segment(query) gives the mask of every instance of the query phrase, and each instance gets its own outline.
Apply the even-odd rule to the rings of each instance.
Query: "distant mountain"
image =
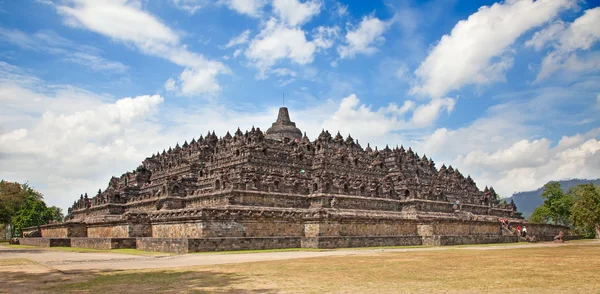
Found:
[[[543,191],[543,187],[541,187],[536,190],[532,191],[519,192],[515,193],[507,199],[509,203],[512,198],[517,206],[518,211],[523,213],[523,217],[528,218],[535,209],[543,203],[543,199],[540,197]],[[574,179],[557,181],[565,192],[571,187],[581,184],[593,183],[596,185],[600,185],[600,178],[598,179],[589,180],[587,179]]]

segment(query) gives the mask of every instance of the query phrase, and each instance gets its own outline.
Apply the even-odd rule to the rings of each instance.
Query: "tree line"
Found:
[[[545,185],[541,196],[544,200],[544,203],[535,209],[529,219],[530,222],[537,223],[547,223],[568,226],[577,233],[589,238],[596,238],[600,239],[600,187],[593,184],[581,184],[571,188],[565,193],[558,182],[550,182]]]
[[[0,230],[10,229],[10,237],[21,236],[23,228],[47,224],[52,221],[63,222],[64,216],[61,208],[54,206],[48,207],[43,200],[43,194],[30,187],[27,183],[23,184],[1,180],[0,183]]]

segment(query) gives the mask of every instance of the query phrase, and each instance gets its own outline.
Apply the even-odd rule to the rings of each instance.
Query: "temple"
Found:
[[[232,136],[228,131],[221,139],[213,132],[147,157],[135,170],[110,179],[107,187],[92,195],[82,194],[68,211],[68,221],[61,224],[51,224],[26,230],[27,237],[21,243],[43,246],[66,246],[108,249],[125,248],[183,253],[197,251],[286,248],[325,248],[412,245],[445,245],[475,243],[515,242],[517,237],[502,229],[498,219],[506,219],[513,223],[526,223],[514,204],[501,202],[493,188],[479,189],[472,178],[463,176],[456,167],[442,165],[438,170],[433,160],[404,147],[364,148],[349,135],[344,138],[339,132],[334,136],[325,130],[312,142],[291,120],[287,108],[281,107],[276,120],[266,132],[257,127],[243,133],[239,128]],[[565,227],[528,224],[529,233],[550,239]]]

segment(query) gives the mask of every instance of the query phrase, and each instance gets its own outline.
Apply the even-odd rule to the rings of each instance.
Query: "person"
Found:
[[[521,232],[521,228],[520,223],[517,227],[518,234],[521,235],[522,233]]]
[[[525,226],[523,226],[522,234],[525,239],[527,236],[527,230]]]

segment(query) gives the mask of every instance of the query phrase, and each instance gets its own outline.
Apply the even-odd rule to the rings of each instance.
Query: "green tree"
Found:
[[[570,223],[571,209],[575,201],[575,198],[572,193],[564,193],[559,183],[557,182],[550,182],[544,186],[544,190],[541,196],[544,200],[544,205],[547,210],[549,218],[556,224],[564,225],[568,226]]]
[[[50,212],[51,217],[52,216],[51,220],[58,222],[63,222],[65,217],[61,208],[54,206],[48,207],[48,209]]]
[[[18,209],[23,203],[27,196],[27,192],[23,189],[23,185],[15,182],[10,182],[2,180],[0,183],[0,223],[6,225],[10,223],[12,218]]]
[[[53,217],[52,212],[41,199],[34,194],[28,195],[23,204],[12,218],[13,231],[13,235],[21,235],[23,228],[42,225],[48,223]]]
[[[551,218],[550,215],[550,211],[546,205],[542,204],[534,210],[529,218],[529,221],[535,223],[540,223],[544,224],[549,222]]]
[[[598,239],[600,239],[600,187],[596,187],[592,183],[588,184],[583,184],[576,187],[573,191],[576,201],[572,208],[571,220],[573,224],[589,237],[595,236]]]

